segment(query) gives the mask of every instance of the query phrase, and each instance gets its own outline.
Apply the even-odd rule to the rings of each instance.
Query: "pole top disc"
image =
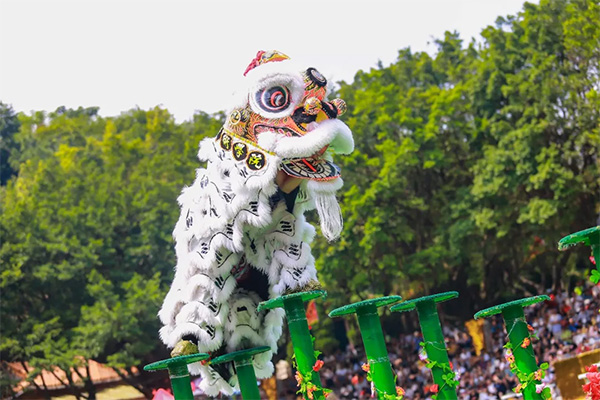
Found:
[[[205,360],[209,358],[209,355],[205,353],[194,353],[196,354],[184,355],[175,357],[158,361],[147,365],[142,368],[146,371],[154,371],[158,370],[167,369],[172,366],[185,365],[196,362]]]
[[[550,297],[546,295],[540,295],[512,301],[508,302],[485,309],[478,312],[474,315],[474,318],[477,319],[491,316],[500,313],[505,309],[510,307],[519,306],[523,308],[540,302],[550,300]]]
[[[414,310],[418,304],[423,302],[432,301],[437,304],[438,303],[459,297],[459,293],[455,291],[449,291],[451,292],[446,292],[425,296],[418,298],[409,300],[397,305],[393,306],[391,309],[392,312],[405,312]]]
[[[396,303],[402,300],[402,297],[398,296],[388,296],[384,297],[369,299],[354,303],[340,307],[335,309],[329,313],[329,317],[337,317],[349,314],[355,313],[359,310],[366,307],[373,306],[377,308],[380,307],[385,306]]]
[[[269,346],[254,347],[256,348],[245,349],[233,352],[217,357],[210,361],[210,364],[221,364],[227,362],[233,361],[235,362],[240,361],[244,361],[249,359],[253,356],[271,350]]]
[[[270,300],[259,303],[257,310],[259,311],[276,308],[280,308],[284,307],[284,302],[291,299],[295,299],[300,298],[304,302],[320,297],[326,298],[327,294],[325,290],[314,290],[313,291],[299,292],[281,296]]]
[[[596,226],[587,229],[570,234],[562,238],[558,243],[558,250],[563,251],[577,244],[582,243],[586,245],[595,245],[600,246],[600,226]]]

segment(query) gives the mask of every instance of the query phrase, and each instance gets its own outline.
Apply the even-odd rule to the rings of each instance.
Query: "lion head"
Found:
[[[277,171],[275,182],[283,192],[290,193],[304,181],[308,181],[320,219],[323,233],[330,241],[339,236],[342,226],[341,215],[334,193],[341,185],[340,168],[332,162],[333,154],[349,154],[354,146],[352,135],[348,127],[337,118],[346,111],[346,103],[338,98],[329,101],[327,97],[329,90],[327,79],[314,67],[300,68],[285,55],[277,51],[265,52],[260,50],[244,73],[243,89],[237,93],[237,103],[230,113],[216,140],[220,149],[226,152],[226,156],[245,164],[244,168],[250,173],[262,170],[270,163],[275,165]]]

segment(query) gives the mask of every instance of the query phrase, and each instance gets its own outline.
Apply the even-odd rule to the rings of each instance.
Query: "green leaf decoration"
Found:
[[[542,391],[542,397],[545,399],[550,399],[551,397],[551,389],[549,387],[545,387]]]
[[[600,281],[600,271],[596,270],[591,270],[590,273],[590,279],[594,284],[598,284]]]

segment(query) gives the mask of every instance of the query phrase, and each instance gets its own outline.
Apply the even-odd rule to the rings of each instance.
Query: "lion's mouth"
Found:
[[[324,159],[323,156],[328,146],[326,146],[310,157],[289,159],[284,160],[282,164],[282,170],[290,176],[302,179],[329,180],[334,179],[341,175],[341,171],[339,167],[330,161]]]
[[[340,176],[341,172],[339,167],[330,161],[324,159],[323,157],[327,149],[328,145],[322,148],[314,154],[304,157],[284,159],[282,165],[282,170],[288,175],[295,178],[303,179],[326,180],[334,179]],[[284,126],[275,126],[263,124],[257,124],[254,128],[254,132],[257,138],[261,133],[270,132],[289,137],[302,137],[310,134],[310,132],[318,127],[318,123],[313,122],[302,125],[303,134]]]

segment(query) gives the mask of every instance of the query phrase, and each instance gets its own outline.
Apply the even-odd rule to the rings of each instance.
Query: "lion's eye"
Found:
[[[256,103],[264,110],[270,112],[276,112],[284,110],[290,105],[290,94],[288,88],[284,86],[275,86],[268,88],[264,89],[256,93]]]

